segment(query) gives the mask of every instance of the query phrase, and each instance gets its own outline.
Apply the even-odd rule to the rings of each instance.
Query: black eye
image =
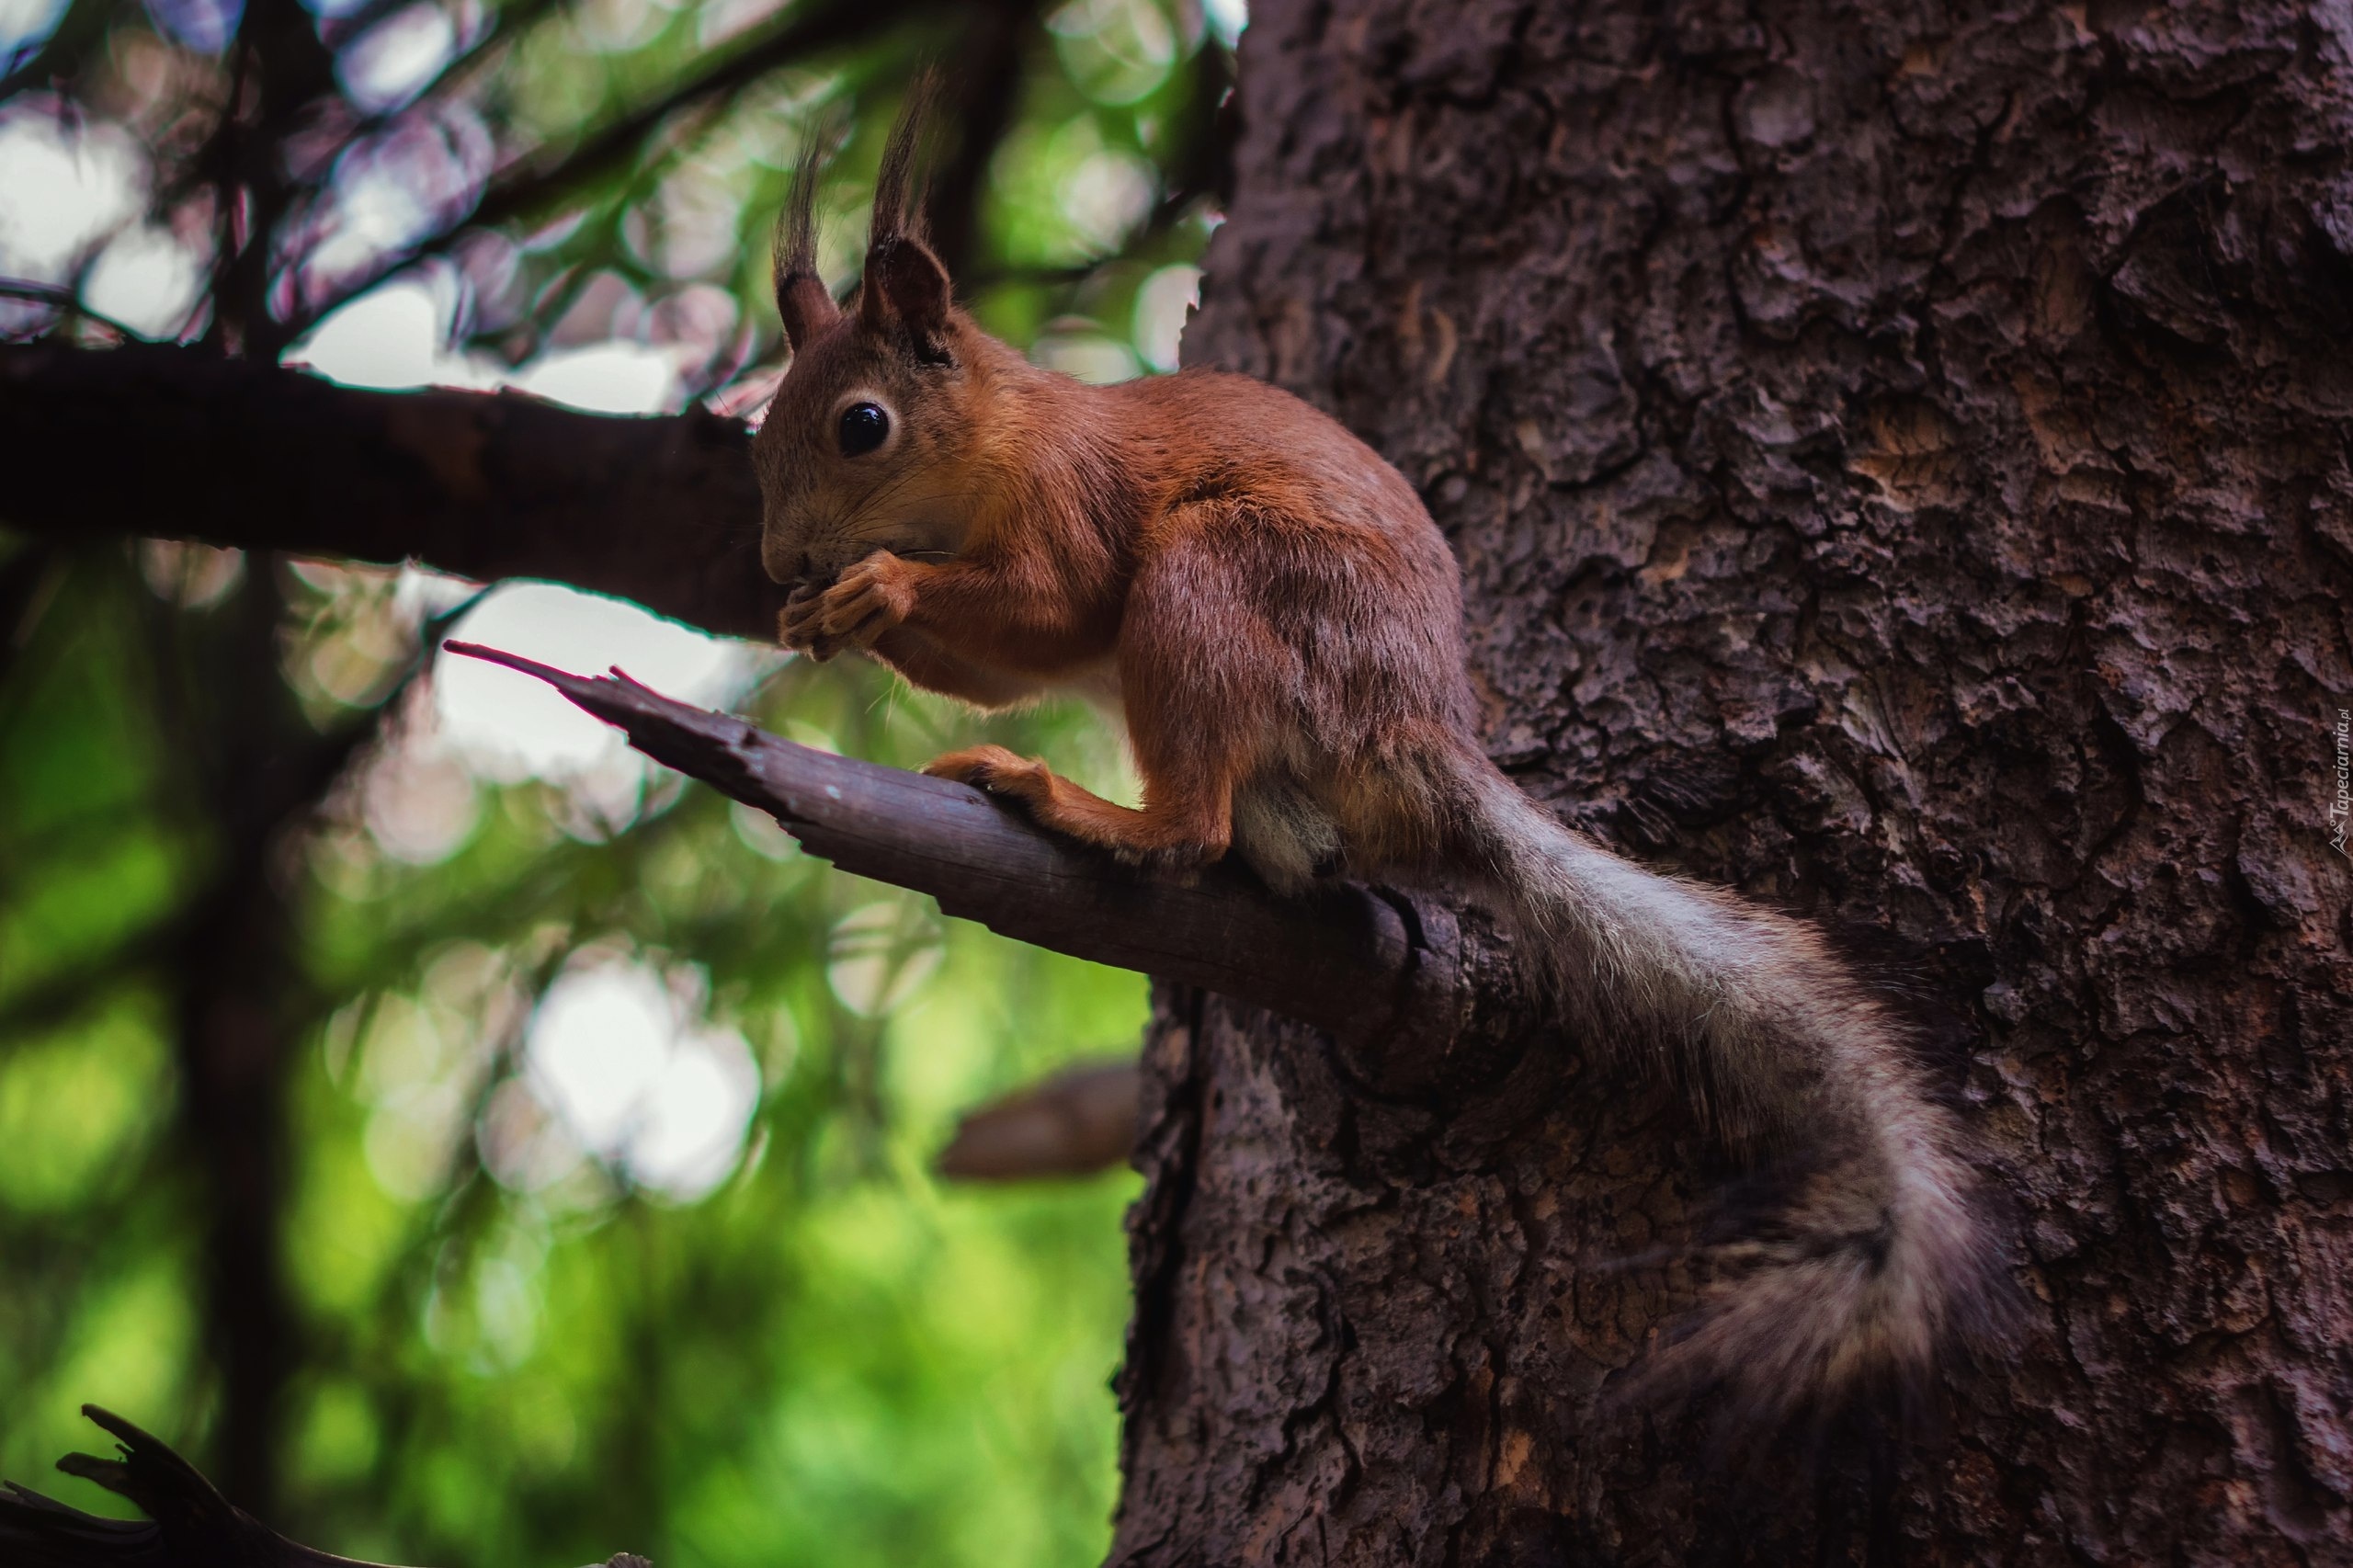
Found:
[[[838,429],[839,447],[845,455],[854,457],[872,451],[881,444],[889,433],[890,418],[884,409],[875,403],[861,402],[849,406],[841,414]]]

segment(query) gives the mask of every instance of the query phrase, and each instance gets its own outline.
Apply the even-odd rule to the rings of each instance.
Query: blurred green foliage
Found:
[[[47,1467],[91,1437],[75,1406],[104,1403],[206,1461],[233,1398],[217,1348],[237,1302],[205,1285],[218,1203],[191,1118],[193,940],[227,888],[284,918],[283,983],[266,1006],[283,1171],[268,1202],[289,1338],[267,1410],[276,1525],[334,1551],[395,1561],[560,1564],[642,1549],[663,1563],[1082,1563],[1101,1559],[1116,1482],[1110,1378],[1128,1307],[1120,1219],[1132,1177],[1000,1191],[942,1187],[926,1166],[960,1111],[1078,1056],[1132,1051],[1145,1006],[1142,981],[1010,944],[802,858],[770,824],[652,770],[498,770],[437,744],[427,645],[464,591],[418,574],[251,560],[176,546],[40,548],[0,536],[0,1473],[103,1512],[120,1505]],[[454,341],[508,362],[617,339],[664,349],[687,396],[747,409],[773,371],[766,228],[801,138],[838,127],[845,142],[825,191],[829,271],[854,277],[864,187],[899,92],[923,59],[1008,67],[983,86],[1006,110],[982,156],[948,155],[971,181],[960,271],[982,319],[1047,362],[1101,377],[1167,366],[1211,208],[1201,173],[1232,35],[1186,0],[962,6],[758,0],[362,0],[303,10],[290,0],[72,0],[0,37],[0,126],[121,127],[136,150],[141,198],[2,304],[7,335],[111,338],[100,315],[232,351],[280,353],[339,305],[389,278],[429,285]],[[749,1126],[689,1177],[644,1156],[639,1129],[584,1132],[532,1041],[551,986],[603,971],[635,976],[676,1003],[680,1034],[756,1077]],[[733,705],[801,739],[903,765],[986,733],[1117,792],[1124,764],[1096,717],[1070,708],[981,722],[850,663],[822,667],[748,652],[726,663]],[[324,756],[316,789],[256,835],[232,827],[258,778]]]
[[[475,826],[445,858],[410,865],[376,845],[356,788],[279,849],[305,983],[293,1031],[290,1174],[282,1241],[301,1350],[286,1405],[284,1528],[343,1551],[393,1560],[572,1562],[636,1545],[668,1562],[1077,1562],[1099,1559],[1113,1489],[1110,1375],[1126,1306],[1119,1216],[1132,1178],[1004,1192],[942,1189],[925,1168],[958,1110],[1074,1056],[1131,1046],[1142,1015],[1141,982],[943,922],[923,901],[835,874],[710,791],[654,779],[615,832],[583,824],[556,783],[481,784]],[[0,1471],[28,1481],[89,1436],[74,1412],[86,1399],[129,1413],[200,1456],[218,1390],[200,1335],[201,1202],[175,1133],[172,926],[213,850],[203,814],[173,799],[179,725],[136,671],[141,635],[199,636],[233,604],[176,610],[110,551],[71,562],[0,691],[0,1387],[7,1391]],[[530,1001],[586,953],[694,975],[702,1021],[740,1030],[760,1069],[760,1105],[739,1164],[707,1195],[684,1203],[635,1184],[624,1162],[586,1158],[545,1177],[485,1170],[493,1109],[522,1081]],[[785,665],[750,704],[768,724],[905,765],[978,726],[933,699],[891,691],[872,667]],[[1120,766],[1091,716],[1063,710],[987,726],[1107,778]],[[289,621],[367,614],[380,579],[311,568]],[[878,950],[883,974],[928,973],[884,1013],[861,958]],[[353,773],[399,766],[399,727]]]

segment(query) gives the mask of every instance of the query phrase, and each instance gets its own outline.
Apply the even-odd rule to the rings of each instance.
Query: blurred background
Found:
[[[808,744],[904,765],[985,735],[1132,800],[1114,740],[1078,708],[981,721],[847,661],[818,668],[567,590],[151,543],[76,547],[9,537],[0,472],[0,1473],[102,1513],[119,1503],[49,1466],[96,1437],[75,1410],[100,1402],[165,1437],[287,1533],[338,1552],[393,1561],[560,1565],[632,1548],[671,1563],[1094,1563],[1109,1541],[1129,1175],[994,1190],[940,1185],[928,1165],[961,1110],[1069,1062],[1132,1052],[1146,1005],[1142,980],[1018,947],[803,858],[770,822],[661,772],[526,678],[426,652],[451,633],[741,711]],[[510,386],[594,412],[758,411],[778,372],[766,235],[804,138],[841,142],[822,198],[831,275],[854,278],[869,180],[898,96],[925,61],[946,62],[958,131],[934,179],[934,233],[983,323],[1050,365],[1101,381],[1169,369],[1211,226],[1239,0],[0,0],[0,338],[185,341],[369,387]]]

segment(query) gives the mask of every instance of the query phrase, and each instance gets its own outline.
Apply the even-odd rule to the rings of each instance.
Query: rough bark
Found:
[[[137,345],[98,352],[46,343],[0,347],[0,461],[9,476],[0,523],[47,537],[149,535],[304,555],[388,562],[412,559],[475,580],[540,576],[635,599],[660,612],[734,635],[771,638],[783,596],[758,568],[759,506],[743,423],[696,409],[667,418],[620,418],[578,413],[529,396],[444,391],[386,393],[343,388],[303,373],[173,347]]]
[[[1406,470],[1457,546],[1495,756],[1535,794],[1627,847],[1855,930],[1945,1041],[1945,1073],[2014,1208],[2025,1315],[2015,1356],[1949,1378],[1940,1439],[1905,1442],[1865,1427],[1728,1474],[1695,1457],[1696,1419],[1602,1420],[1599,1393],[1671,1316],[1686,1283],[1674,1268],[1604,1268],[1707,1225],[1726,1177],[1670,1099],[1538,1062],[1449,1099],[1369,1095],[1314,1031],[1167,990],[1152,1041],[1117,1563],[2342,1562],[2353,1556],[2353,1016],[2347,861],[2328,842],[2337,717],[2353,700],[2353,476],[2344,423],[2353,409],[2353,31],[2339,6],[1759,5],[1529,6],[1498,0],[1261,1],[1244,40],[1237,188],[1186,357],[1264,374],[1330,409]]]

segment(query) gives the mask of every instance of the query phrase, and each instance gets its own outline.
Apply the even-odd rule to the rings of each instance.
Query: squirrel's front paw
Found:
[[[868,648],[885,632],[903,623],[913,611],[915,597],[914,577],[923,570],[886,551],[878,551],[847,567],[834,584],[818,594],[801,612],[793,631],[808,630],[813,646]],[[787,618],[795,615],[789,602]]]
[[[830,659],[840,651],[841,640],[825,636],[817,624],[818,607],[827,586],[805,582],[793,586],[778,619],[778,641],[789,649],[821,663]]]

